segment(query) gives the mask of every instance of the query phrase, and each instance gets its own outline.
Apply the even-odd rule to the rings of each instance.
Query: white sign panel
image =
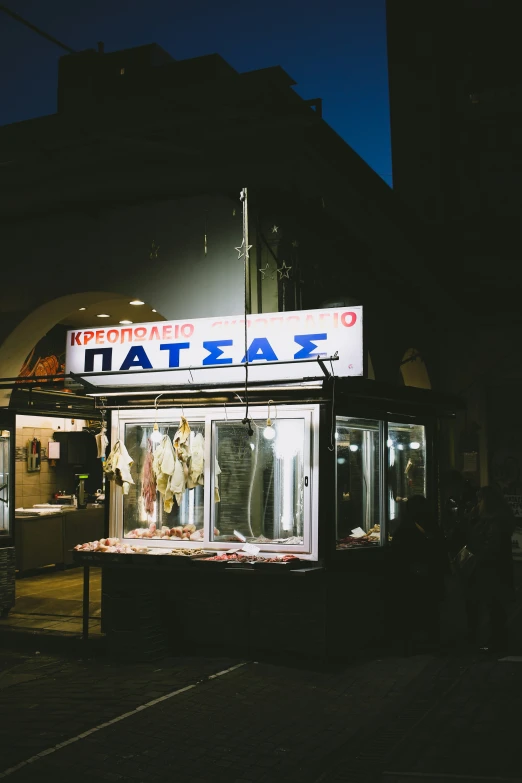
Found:
[[[67,335],[66,372],[81,375],[95,372],[92,382],[97,385],[119,386],[152,384],[171,385],[242,382],[245,378],[244,362],[248,361],[249,381],[295,380],[322,375],[315,362],[300,362],[305,359],[328,358],[338,354],[339,360],[332,363],[333,372],[340,377],[363,375],[363,353],[362,306],[346,308],[257,314],[247,317],[247,335],[245,352],[245,322],[243,317],[207,318],[188,321],[170,321],[69,331]],[[284,361],[293,364],[275,364]]]

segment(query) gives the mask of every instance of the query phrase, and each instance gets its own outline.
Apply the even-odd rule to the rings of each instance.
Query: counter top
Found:
[[[25,519],[46,518],[54,516],[63,516],[70,513],[78,513],[82,514],[89,511],[96,510],[100,510],[104,508],[102,505],[89,505],[85,508],[69,507],[58,507],[46,509],[38,508],[21,508],[15,509],[15,519]]]

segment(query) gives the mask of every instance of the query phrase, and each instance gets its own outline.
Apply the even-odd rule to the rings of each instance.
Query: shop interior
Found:
[[[86,537],[102,538],[104,531],[104,478],[96,440],[102,429],[102,423],[76,419],[31,415],[17,415],[14,443],[14,496],[15,513],[14,535],[16,559],[16,604],[5,621],[20,628],[35,628],[64,633],[78,633],[81,628],[82,600],[82,571],[73,563],[72,548]],[[99,632],[99,620],[101,612],[101,590],[99,574],[94,574],[91,595],[91,629],[93,633]],[[0,454],[0,486],[9,480],[3,477],[9,465],[8,438],[2,438]],[[0,510],[0,529],[8,529],[8,503],[2,503]]]

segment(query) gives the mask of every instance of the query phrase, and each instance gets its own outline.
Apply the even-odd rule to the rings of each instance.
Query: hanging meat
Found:
[[[187,486],[190,489],[204,484],[204,457],[205,443],[203,435],[201,433],[197,433],[193,439],[191,445],[191,457],[189,474]]]
[[[155,476],[157,485],[157,490],[163,495],[165,512],[170,513],[173,506],[173,494],[169,484],[176,465],[176,459],[171,440],[167,433],[156,449],[153,456],[153,472]]]
[[[189,477],[191,456],[190,441],[191,430],[187,420],[182,415],[179,427],[173,439],[176,461],[173,474],[170,481],[170,488],[176,499],[179,506],[188,481]]]
[[[121,486],[124,494],[128,494],[130,485],[134,483],[130,470],[133,461],[129,454],[123,442],[118,440],[115,444],[107,459],[103,464],[104,471],[108,479],[114,481],[117,485]]]
[[[147,440],[147,452],[143,466],[142,481],[142,488],[141,495],[143,499],[145,512],[148,516],[152,516],[154,512],[157,490],[156,482],[153,469],[153,457],[152,444],[150,439]]]

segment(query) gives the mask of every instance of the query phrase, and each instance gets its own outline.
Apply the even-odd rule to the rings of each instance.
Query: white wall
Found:
[[[32,505],[51,502],[53,494],[60,489],[56,475],[56,468],[47,458],[48,441],[52,439],[53,433],[59,429],[63,431],[80,431],[86,423],[84,420],[38,416],[16,415],[15,486],[15,508],[32,508]],[[27,468],[27,443],[35,437],[41,441],[42,457],[39,471],[29,472]]]
[[[66,432],[73,431],[81,431],[86,424],[85,420],[52,417],[21,415],[16,415],[16,427],[17,431],[27,427],[28,430],[37,429],[44,429],[61,430]],[[28,437],[34,437],[29,432]]]

